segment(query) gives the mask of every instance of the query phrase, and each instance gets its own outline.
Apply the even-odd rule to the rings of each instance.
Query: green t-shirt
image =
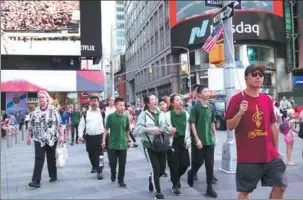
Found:
[[[124,114],[118,115],[117,112],[113,112],[115,113],[111,113],[107,118],[105,128],[110,129],[109,142],[109,149],[124,150],[128,149],[127,144],[127,133],[130,129],[129,119],[127,115]]]
[[[192,107],[190,116],[189,121],[196,124],[196,129],[198,137],[202,143],[202,145],[211,145],[215,144],[215,138],[212,131],[212,123],[215,122],[215,117],[212,113],[212,111],[210,105],[206,107],[202,106],[201,102],[196,106],[198,107],[194,106]],[[195,142],[197,141],[193,140],[193,144],[197,143]]]
[[[79,125],[80,121],[80,111],[72,111],[71,116],[71,124],[74,125]]]
[[[177,131],[174,136],[175,137],[180,137],[185,136],[186,126],[187,119],[186,118],[186,112],[182,110],[180,114],[175,113],[172,109],[170,112],[171,116],[171,122],[173,127],[177,129]]]

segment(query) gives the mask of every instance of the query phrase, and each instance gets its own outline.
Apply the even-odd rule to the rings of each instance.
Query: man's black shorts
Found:
[[[261,180],[261,186],[282,187],[286,187],[287,185],[286,177],[285,173],[286,169],[286,166],[281,157],[277,157],[268,163],[237,163],[236,176],[236,184],[238,192],[251,192],[256,188],[259,181]]]

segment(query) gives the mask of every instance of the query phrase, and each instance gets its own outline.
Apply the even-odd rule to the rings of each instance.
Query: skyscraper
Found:
[[[112,57],[115,57],[113,56],[124,54],[125,50],[125,22],[124,17],[125,19],[124,5],[124,1],[115,1],[115,26],[112,27]]]

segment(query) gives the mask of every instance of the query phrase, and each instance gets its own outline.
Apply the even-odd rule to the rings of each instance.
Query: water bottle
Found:
[[[105,156],[101,155],[99,157],[99,166],[102,167],[103,167],[104,161],[104,157]]]

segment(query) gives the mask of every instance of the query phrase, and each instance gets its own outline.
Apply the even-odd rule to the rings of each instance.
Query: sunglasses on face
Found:
[[[264,78],[264,73],[262,72],[256,71],[252,71],[254,72],[250,72],[250,73],[252,77],[257,77],[258,76],[262,78],[263,76]]]

